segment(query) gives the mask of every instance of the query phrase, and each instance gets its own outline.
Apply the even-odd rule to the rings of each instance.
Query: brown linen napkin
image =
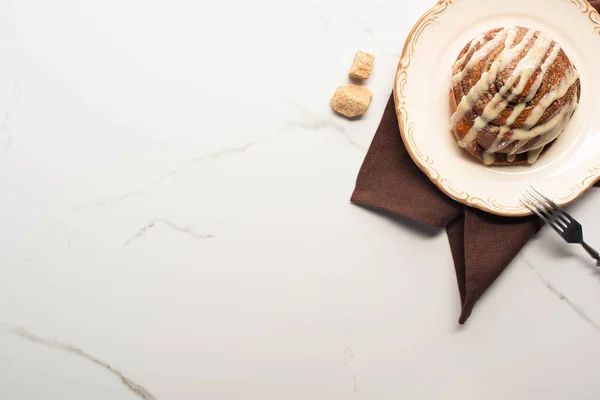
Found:
[[[468,318],[475,303],[538,229],[540,225],[536,218],[507,218],[497,217],[465,206],[449,198],[430,181],[412,161],[401,139],[394,103],[393,96],[391,96],[357,179],[356,188],[351,199],[354,204],[387,211],[397,215],[415,220],[436,228],[446,228],[454,260],[462,306],[462,311],[459,321],[462,325]]]
[[[436,187],[420,170],[413,162],[404,145],[400,135],[393,97],[391,96],[370,148],[358,176],[355,190],[351,199],[354,204],[382,210],[423,223],[432,227],[446,229],[454,261],[462,307],[459,323],[464,324],[471,314],[474,305],[535,233],[539,230],[541,223],[535,217],[517,218],[498,217],[463,205],[449,198]],[[589,3],[600,10],[600,0],[593,0]]]

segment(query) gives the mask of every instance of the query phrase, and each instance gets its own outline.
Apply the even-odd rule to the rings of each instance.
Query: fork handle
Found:
[[[583,247],[589,255],[597,261],[597,266],[600,266],[600,253],[599,253],[585,242],[583,242],[582,245]]]

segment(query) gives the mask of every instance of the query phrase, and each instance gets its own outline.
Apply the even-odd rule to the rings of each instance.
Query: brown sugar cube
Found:
[[[332,108],[339,113],[351,118],[354,117],[359,116],[365,113],[369,107],[372,96],[371,90],[365,87],[354,85],[347,86],[341,86],[337,88],[333,97],[330,102]]]
[[[362,51],[358,51],[355,56],[351,68],[349,72],[349,77],[361,80],[367,80],[369,77],[374,64],[375,56],[371,54]]]

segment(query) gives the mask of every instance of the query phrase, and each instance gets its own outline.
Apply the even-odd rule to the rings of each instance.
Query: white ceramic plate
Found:
[[[565,205],[575,200],[600,179],[600,15],[584,0],[442,0],[419,20],[408,37],[397,73],[394,92],[399,122],[404,142],[415,163],[447,195],[462,203],[495,214],[507,216],[522,216],[531,214],[519,201],[526,189],[531,185],[554,200],[560,205]],[[449,132],[450,115],[448,93],[452,66],[463,47],[477,35],[490,29],[509,25],[519,25],[544,31],[559,42],[580,73],[582,92],[579,108],[563,134],[534,165],[486,166],[461,149]]]

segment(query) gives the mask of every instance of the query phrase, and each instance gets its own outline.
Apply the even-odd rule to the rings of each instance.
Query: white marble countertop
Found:
[[[444,233],[389,219],[348,204],[356,176],[384,108],[405,36],[429,5],[429,1],[311,1],[271,0],[218,2],[173,0],[38,1],[4,0],[0,6],[0,240],[0,398],[10,400],[355,399],[598,399],[600,392],[600,275],[582,250],[568,247],[548,229],[533,239],[480,302],[465,327],[457,326],[460,305],[451,256]],[[366,118],[351,122],[333,115],[327,103],[336,86],[347,82],[346,74],[354,53],[358,48],[377,54],[376,67],[368,85],[375,94]],[[600,188],[571,208],[585,223],[588,240],[600,246]]]

